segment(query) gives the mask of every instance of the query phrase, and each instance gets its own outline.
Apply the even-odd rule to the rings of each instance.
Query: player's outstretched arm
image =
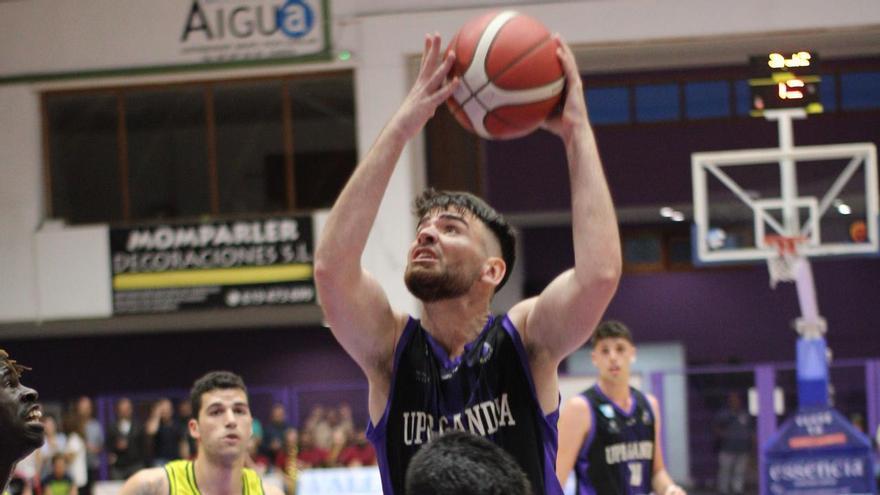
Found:
[[[621,271],[621,250],[616,216],[607,185],[593,132],[589,122],[581,79],[573,54],[568,46],[559,39],[558,54],[566,75],[566,96],[562,112],[545,123],[545,128],[561,137],[566,150],[571,187],[573,243],[575,266],[560,275],[536,298],[522,302],[511,311],[511,316],[522,333],[532,361],[532,369],[542,404],[546,413],[555,408],[556,396],[556,369],[560,361],[587,341],[616,290]]]
[[[134,474],[125,482],[118,495],[169,495],[168,480],[164,468],[155,468],[143,469]]]
[[[450,96],[459,82],[446,80],[455,55],[444,56],[441,51],[441,39],[437,34],[426,36],[420,71],[412,89],[356,169],[331,210],[319,240],[315,255],[315,280],[325,317],[335,337],[366,373],[372,384],[385,375],[389,375],[395,332],[401,330],[406,318],[393,311],[381,286],[362,268],[361,257],[392,173],[406,143],[421,130],[440,104]]]
[[[556,473],[561,485],[565,485],[575,465],[578,455],[591,428],[592,416],[591,410],[586,400],[579,394],[567,400],[560,413],[558,424],[558,449],[556,465]]]
[[[686,495],[685,490],[676,484],[666,470],[662,450],[661,441],[662,437],[661,432],[661,419],[660,415],[659,404],[655,397],[651,395],[646,395],[651,406],[654,416],[655,425],[654,454],[652,482],[651,484],[653,492],[659,495]]]

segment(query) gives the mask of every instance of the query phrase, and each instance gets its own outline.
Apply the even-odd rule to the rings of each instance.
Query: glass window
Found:
[[[824,111],[833,111],[837,110],[836,87],[836,78],[834,74],[821,75],[820,90],[820,100],[823,106]]]
[[[663,84],[640,85],[635,87],[636,119],[639,122],[650,122],[674,120],[678,119],[680,115],[679,92],[677,83]]]
[[[730,86],[728,81],[710,81],[706,82],[693,82],[685,84],[685,92],[686,114],[688,119],[697,119],[719,117],[727,117],[730,113]]]
[[[346,71],[305,77],[182,83],[172,85],[69,92],[51,92],[44,94],[45,125],[53,216],[74,224],[78,223],[183,218],[221,214],[264,213],[331,206],[353,170],[357,159],[352,74]]]
[[[623,260],[629,264],[662,263],[663,250],[661,239],[657,236],[647,235],[637,235],[639,236],[625,237],[623,241]]]
[[[63,219],[70,223],[89,223],[121,220],[123,216],[120,180],[118,144],[118,100],[115,94],[104,93],[74,94],[47,95],[45,102],[48,119],[48,153],[51,177],[52,216]]]
[[[747,80],[736,80],[734,86],[736,97],[736,114],[740,116],[749,116],[752,107],[751,90]]]
[[[303,79],[290,81],[289,88],[293,126],[294,167],[294,178],[296,205],[300,208],[319,208],[331,206],[354,169],[357,161],[352,77],[349,73],[320,79]]]
[[[591,88],[586,90],[586,96],[589,115],[591,122],[595,124],[611,124],[626,123],[630,121],[630,104],[629,89],[625,87],[610,87],[608,88]]]
[[[681,236],[683,237],[671,237],[668,241],[667,246],[667,250],[670,266],[690,266],[692,262],[692,249],[691,242],[689,237]]]
[[[840,78],[841,90],[841,106],[844,110],[876,108],[880,107],[880,72],[863,72],[855,73],[841,74]]]
[[[131,92],[125,96],[125,112],[128,147],[130,206],[132,219],[151,219],[195,216],[211,212],[206,137],[206,125],[204,91],[202,87],[174,87],[176,88]]]
[[[217,166],[219,201],[220,213],[276,212],[287,209],[286,170],[282,106],[283,84],[280,80],[219,84],[214,87],[214,96],[217,144]]]

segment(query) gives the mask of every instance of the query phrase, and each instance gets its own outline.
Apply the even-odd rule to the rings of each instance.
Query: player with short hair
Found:
[[[198,442],[196,460],[175,460],[161,467],[140,470],[127,480],[120,491],[121,495],[211,495],[282,495],[282,490],[270,485],[264,487],[256,472],[244,466],[247,459],[249,442],[252,434],[252,420],[246,387],[241,377],[229,371],[212,371],[195,381],[190,394],[194,416],[188,423],[189,432]]]
[[[22,372],[29,369],[13,360],[5,350],[0,349],[0,493],[6,493],[7,486],[15,469],[16,464],[42,445],[44,440],[44,432],[41,420],[42,416],[41,405],[37,403],[38,393],[33,389],[22,384],[20,380]]]
[[[433,439],[415,454],[410,463],[406,475],[406,493],[413,495],[532,495],[531,487],[528,479],[513,457],[498,446],[479,436],[464,431],[453,431]]]
[[[557,55],[563,66],[568,87],[561,112],[546,121],[544,127],[561,138],[567,154],[571,187],[574,267],[560,274],[540,295],[521,301],[503,315],[490,315],[490,299],[508,278],[514,264],[513,233],[501,216],[473,194],[428,191],[416,200],[418,223],[404,272],[407,289],[422,302],[421,320],[393,308],[380,283],[362,267],[361,258],[396,164],[406,143],[418,134],[437,109],[461,82],[447,79],[456,54],[442,55],[440,35],[427,35],[417,82],[351,177],[328,216],[315,254],[315,279],[323,311],[334,336],[365,372],[369,383],[369,438],[376,448],[385,495],[403,494],[405,470],[419,448],[437,435],[459,428],[488,438],[509,452],[527,474],[535,493],[562,493],[555,475],[556,427],[559,403],[557,369],[562,359],[585,343],[617,287],[622,264],[616,218],[587,112],[582,83],[571,49],[557,37]]]
[[[629,329],[619,321],[607,321],[598,326],[592,338],[592,360],[599,372],[598,382],[582,393],[569,399],[561,411],[559,423],[559,452],[557,460],[557,474],[561,483],[565,484],[573,468],[576,480],[576,495],[646,495],[652,492],[659,495],[686,495],[684,490],[673,482],[665,468],[660,441],[660,418],[658,402],[652,395],[644,394],[630,386],[630,370],[636,356],[636,349]]]

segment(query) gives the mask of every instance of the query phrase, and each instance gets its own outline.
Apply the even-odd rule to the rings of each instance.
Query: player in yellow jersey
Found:
[[[36,402],[38,395],[35,390],[25,386],[19,381],[22,371],[29,369],[13,361],[4,350],[0,348],[0,493],[7,494],[6,489],[17,463],[43,444],[44,432],[41,420],[42,416],[40,405]]]
[[[252,433],[252,419],[245,384],[239,375],[225,371],[213,371],[198,379],[191,390],[191,400],[195,417],[188,422],[189,433],[197,440],[197,455],[194,461],[182,460],[172,461],[163,467],[140,470],[127,480],[119,495],[282,495],[282,491],[276,487],[263,484],[255,471],[244,467],[247,455],[247,449]]]

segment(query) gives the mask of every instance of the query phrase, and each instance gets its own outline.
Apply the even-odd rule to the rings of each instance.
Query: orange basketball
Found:
[[[457,33],[446,50],[455,50],[456,60],[450,75],[460,77],[461,84],[447,103],[455,118],[467,129],[486,139],[510,139],[525,135],[535,130],[555,108],[559,102],[565,81],[562,66],[556,55],[557,44],[545,26],[535,19],[514,11],[491,12],[468,21]]]
[[[852,222],[849,229],[850,237],[853,242],[865,242],[867,239],[867,227],[865,222],[861,220],[856,221]]]

